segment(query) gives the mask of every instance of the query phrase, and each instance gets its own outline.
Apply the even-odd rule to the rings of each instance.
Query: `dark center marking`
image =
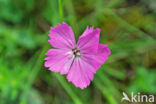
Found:
[[[73,53],[75,56],[76,57],[80,57],[81,56],[80,52],[81,51],[76,48],[78,47],[76,47],[72,49]]]

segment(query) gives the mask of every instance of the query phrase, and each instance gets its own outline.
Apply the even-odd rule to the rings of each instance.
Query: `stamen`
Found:
[[[80,50],[76,47],[72,49],[73,53],[75,56],[76,57],[80,57],[81,55]]]
[[[79,52],[78,51],[77,56],[81,56],[81,53]]]

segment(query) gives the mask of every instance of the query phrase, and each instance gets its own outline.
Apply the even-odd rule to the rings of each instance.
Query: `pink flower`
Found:
[[[54,27],[51,28],[49,36],[50,38],[49,42],[54,48],[48,50],[47,54],[46,52],[47,57],[45,59],[45,67],[49,67],[49,70],[55,72],[60,72],[60,74],[67,74],[67,79],[68,81],[73,83],[76,87],[80,87],[82,89],[86,88],[90,83],[93,78],[93,76],[100,67],[107,59],[111,52],[110,51],[106,44],[101,44],[99,43],[100,29],[93,29],[93,27],[89,28],[87,27],[83,34],[80,36],[78,41],[76,44],[74,34],[71,27],[67,24],[65,23],[61,24],[63,25],[59,24],[53,28]]]

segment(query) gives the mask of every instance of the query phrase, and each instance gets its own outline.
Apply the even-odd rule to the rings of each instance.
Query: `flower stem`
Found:
[[[60,19],[61,23],[63,20],[63,16],[64,18],[63,13],[63,9],[62,0],[58,0],[59,11]]]

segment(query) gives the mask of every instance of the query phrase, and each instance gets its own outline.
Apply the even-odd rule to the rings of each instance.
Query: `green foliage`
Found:
[[[0,0],[0,104],[121,104],[122,91],[127,92],[138,92],[148,94],[156,94],[156,53],[155,46],[156,42],[155,37],[156,18],[154,5],[156,5],[155,1],[149,0],[150,2],[143,0],[138,2],[134,2],[123,0],[96,0],[96,2],[92,0],[40,0]],[[107,44],[111,50],[111,54],[107,61],[96,73],[90,86],[83,90],[77,88],[71,83],[67,82],[66,77],[59,74],[51,72],[44,68],[44,59],[46,51],[51,47],[48,43],[48,32],[51,26],[53,26],[64,21],[71,25],[73,29],[77,39],[82,32],[83,32],[87,25],[94,25],[96,29],[98,26],[101,30],[100,42]]]
[[[139,92],[152,93],[156,93],[156,88],[155,90],[156,83],[155,85],[156,80],[155,75],[156,77],[156,71],[154,70],[148,71],[144,68],[142,67],[140,67],[136,69],[136,76],[138,76],[134,78],[130,84],[130,89],[129,89],[130,91]]]

